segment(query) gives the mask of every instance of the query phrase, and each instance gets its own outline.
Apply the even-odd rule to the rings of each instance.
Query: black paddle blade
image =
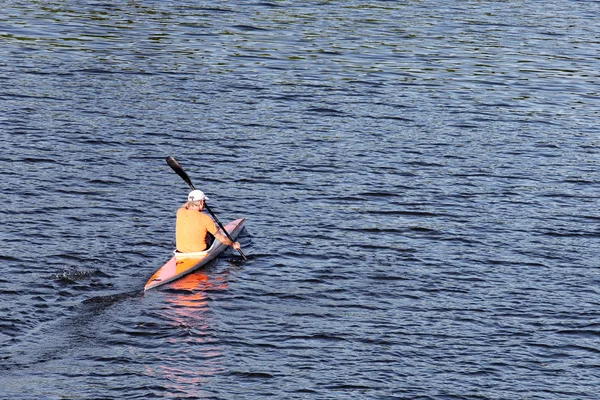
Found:
[[[166,159],[167,164],[185,181],[192,190],[196,190],[191,180],[188,175],[180,165],[172,156],[167,156]]]

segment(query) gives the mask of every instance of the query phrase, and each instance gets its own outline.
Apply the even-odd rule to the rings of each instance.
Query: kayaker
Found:
[[[176,216],[176,247],[177,251],[184,253],[204,251],[210,246],[211,242],[209,238],[209,234],[214,236],[214,238],[220,242],[239,251],[240,247],[239,242],[233,242],[219,230],[212,218],[208,215],[202,212],[205,205],[205,200],[209,200],[201,190],[192,190],[188,196],[188,201],[181,206],[177,211]]]

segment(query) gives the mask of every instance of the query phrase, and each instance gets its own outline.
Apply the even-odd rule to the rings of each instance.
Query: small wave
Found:
[[[73,269],[71,270],[66,270],[50,275],[49,279],[55,280],[57,281],[73,283],[83,279],[88,279],[94,277],[110,277],[110,275],[106,274],[100,270],[96,269],[82,270]]]
[[[85,69],[75,70],[74,72],[84,73],[95,74],[112,74],[116,72],[108,70],[107,69],[95,68],[89,68]]]
[[[592,339],[596,339],[600,337],[600,331],[596,330],[584,329],[581,330],[577,329],[564,329],[562,330],[558,330],[556,333],[560,335],[578,336]]]
[[[246,31],[267,31],[267,29],[250,25],[233,25],[232,27],[239,30]]]
[[[343,112],[335,109],[330,108],[326,108],[314,107],[315,108],[310,108],[305,111],[310,112],[319,113],[323,114],[336,115],[341,116],[339,115],[343,115],[347,114]]]
[[[263,379],[267,379],[274,378],[274,375],[268,373],[262,372],[256,372],[236,371],[232,371],[228,374],[234,376],[239,376],[245,378]]]

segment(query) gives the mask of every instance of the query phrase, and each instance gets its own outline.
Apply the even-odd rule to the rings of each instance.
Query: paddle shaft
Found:
[[[196,190],[189,176],[176,160],[173,157],[169,156],[166,159],[167,164],[185,181],[192,190]],[[216,216],[212,211],[205,200],[204,202],[204,206],[209,213],[220,228],[231,242],[235,242],[219,220]],[[244,254],[241,249],[238,249],[239,254],[241,255],[244,260],[248,260]]]

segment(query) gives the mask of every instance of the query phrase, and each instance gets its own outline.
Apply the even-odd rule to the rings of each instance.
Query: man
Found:
[[[215,237],[220,242],[239,251],[240,247],[239,242],[233,242],[217,228],[215,223],[210,216],[202,213],[207,198],[201,190],[194,190],[188,194],[188,201],[181,206],[177,211],[176,216],[176,248],[178,252],[186,253],[193,252],[198,252],[206,250],[209,246],[207,241],[207,237],[209,233]]]

